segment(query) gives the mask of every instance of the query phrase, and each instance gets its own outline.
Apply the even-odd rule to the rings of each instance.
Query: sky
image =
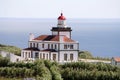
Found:
[[[80,46],[81,44],[83,45],[79,47],[86,50],[90,47],[90,50],[97,51],[97,49],[99,49],[98,51],[102,51],[103,48],[109,51],[105,53],[114,52],[115,52],[115,54],[119,55],[120,50],[119,49],[119,44],[120,18],[120,0],[0,0],[0,43],[2,43],[2,42],[6,44],[7,42],[12,44],[13,43],[17,44],[19,46],[16,41],[20,42],[19,40],[24,41],[20,44],[22,45],[26,43],[27,43],[27,39],[29,35],[29,33],[33,33],[36,35],[46,34],[50,34],[50,30],[52,26],[56,26],[57,24],[57,20],[56,20],[60,14],[62,12],[67,19],[67,24],[68,26],[72,27],[73,31],[74,37],[76,37],[76,41],[78,38],[80,42]],[[19,34],[23,34],[25,38],[21,37],[16,37],[19,36],[21,35]],[[100,41],[101,38],[101,42],[104,42],[108,44],[101,43],[98,41]],[[78,18],[76,19],[68,19],[69,18]],[[92,35],[98,35],[97,37],[95,36],[95,37]],[[17,18],[23,18],[23,19],[16,19]],[[87,43],[85,47],[84,43]],[[102,46],[101,48],[99,47],[101,44]],[[105,52],[103,50],[103,56]],[[81,41],[81,40],[83,40],[83,44]],[[41,18],[46,18],[44,19],[40,19]],[[35,18],[35,19],[31,19],[31,18]],[[88,37],[86,36],[88,33]],[[93,46],[92,48],[91,46],[92,44]],[[27,18],[29,19],[24,19],[25,18]],[[36,18],[40,18],[38,19],[36,19]],[[11,41],[8,40],[12,39],[11,40]],[[103,46],[103,45],[105,45],[107,46]],[[109,49],[107,48],[110,47]],[[111,51],[108,50],[113,50]],[[95,43],[94,41],[95,39]]]
[[[63,14],[69,18],[120,18],[120,0],[0,0],[0,18],[31,18],[54,18],[58,17],[58,16],[61,12],[65,13]]]

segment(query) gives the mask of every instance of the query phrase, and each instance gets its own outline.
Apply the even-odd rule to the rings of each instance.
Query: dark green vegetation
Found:
[[[110,58],[97,57],[95,57],[88,51],[79,51],[79,58],[86,59],[90,59],[103,60],[108,60],[109,62]]]
[[[95,64],[91,63],[87,63],[79,62],[73,63],[59,64],[56,62],[51,62],[47,60],[36,60],[35,62],[31,63],[25,63],[21,62],[13,63],[9,62],[9,59],[0,57],[0,77],[3,78],[8,78],[8,79],[9,80],[9,78],[15,78],[15,79],[18,78],[20,79],[28,77],[36,78],[36,80],[120,80],[120,68],[119,68],[115,66],[109,65],[111,64],[97,63]]]
[[[59,71],[60,71],[59,68],[60,70],[58,63],[54,62],[47,61],[41,60],[36,60],[35,62],[31,63],[24,63],[22,62],[12,63],[8,60],[10,59],[0,57],[0,77],[9,78],[21,78],[32,77],[37,79],[38,80],[62,80],[62,79],[61,75]]]
[[[77,63],[69,63],[62,65],[62,69],[61,74],[64,79],[65,80],[120,80],[120,75],[119,77],[120,73],[120,68],[113,66],[112,66],[108,64],[100,63],[95,64],[89,63],[85,63],[79,62]]]
[[[21,51],[21,49],[17,47],[13,46],[0,44],[0,51],[4,51],[13,53],[17,55],[20,55]]]
[[[24,80],[20,78],[10,78],[0,77],[0,80]]]

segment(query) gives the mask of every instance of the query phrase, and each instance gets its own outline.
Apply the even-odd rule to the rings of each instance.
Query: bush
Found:
[[[4,59],[4,57],[0,57],[0,67],[5,67],[6,66],[10,63],[10,59],[5,57]]]

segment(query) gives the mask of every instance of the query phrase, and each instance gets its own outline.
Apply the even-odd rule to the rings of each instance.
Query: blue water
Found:
[[[77,41],[79,41],[80,45],[80,50],[86,50],[91,52],[94,56],[105,57],[113,57],[120,56],[120,19],[68,19],[67,21],[67,25],[71,27],[73,31],[72,32],[72,38]],[[0,21],[0,43],[5,44],[17,46],[21,48],[24,48],[28,46],[29,33],[34,33],[36,37],[43,34],[51,34],[51,33],[50,29],[54,26],[55,27],[57,23],[57,20],[55,19],[13,19],[1,18]]]

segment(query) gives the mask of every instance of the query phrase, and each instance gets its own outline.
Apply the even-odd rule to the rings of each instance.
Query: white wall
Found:
[[[65,54],[69,55],[67,57],[68,59],[66,60],[70,61],[70,54],[73,54],[73,61],[76,61],[74,62],[78,61],[78,51],[60,51],[60,62],[64,62],[64,54]]]
[[[58,27],[66,27],[66,21],[64,20],[58,20],[57,28]]]
[[[68,37],[69,39],[70,37],[70,32],[68,31],[62,32],[64,31],[60,32],[59,31],[59,35],[64,35]],[[54,35],[58,35],[58,32],[57,31],[53,31],[52,34]]]
[[[16,60],[21,61],[25,59],[20,56],[14,55],[15,54],[10,54],[10,61],[12,62],[16,62],[18,61]]]
[[[0,55],[3,57],[7,57],[9,55],[7,54],[11,54],[9,52],[1,51],[0,50]]]
[[[68,37],[69,39],[70,37],[70,32],[68,31],[64,31],[66,32],[59,32],[59,35],[64,35]]]
[[[10,58],[11,63],[12,62],[16,62],[17,60],[20,61],[24,60],[25,59],[20,56],[18,56],[13,53],[6,52],[4,51],[0,51],[0,53],[2,57],[6,57]]]

